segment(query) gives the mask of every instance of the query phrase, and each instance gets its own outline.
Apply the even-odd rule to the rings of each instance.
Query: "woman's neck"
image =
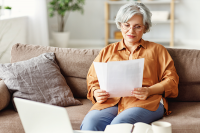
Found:
[[[124,39],[124,43],[130,52],[132,53],[136,50],[138,46],[140,41],[133,43],[126,42]]]

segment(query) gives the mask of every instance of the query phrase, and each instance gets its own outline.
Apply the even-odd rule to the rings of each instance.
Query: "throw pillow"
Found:
[[[72,93],[63,76],[60,71],[60,69],[55,60],[55,54],[53,53],[45,53],[41,55],[40,56],[29,59],[29,60],[12,63],[0,64],[0,77],[5,83],[9,90],[13,96],[13,97],[17,97],[21,98],[35,101],[64,107],[74,105],[79,105],[82,103],[74,98]]]

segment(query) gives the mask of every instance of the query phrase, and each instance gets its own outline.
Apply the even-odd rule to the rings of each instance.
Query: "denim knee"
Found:
[[[109,124],[111,123],[109,122],[107,122],[105,117],[102,117],[98,115],[94,115],[97,114],[97,110],[92,110],[94,111],[89,112],[86,116],[82,122],[81,127],[80,125],[80,130],[84,130],[99,131],[104,131],[105,127]]]
[[[81,130],[86,130],[101,131],[105,131],[103,130],[107,127],[106,126],[110,124],[111,122],[116,116],[118,112],[118,107],[116,106],[115,106],[101,110],[93,110],[88,113],[85,117],[80,127]]]

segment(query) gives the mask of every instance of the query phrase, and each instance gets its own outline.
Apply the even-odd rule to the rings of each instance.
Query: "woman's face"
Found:
[[[141,15],[137,15],[137,14],[135,15],[125,23],[121,23],[121,30],[125,43],[125,44],[130,43],[134,45],[134,43],[136,43],[141,39],[145,29],[145,26],[143,24],[143,17]]]

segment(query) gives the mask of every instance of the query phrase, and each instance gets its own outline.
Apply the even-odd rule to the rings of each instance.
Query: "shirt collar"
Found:
[[[124,39],[123,39],[119,42],[118,51],[122,50],[126,48],[124,43]]]
[[[118,51],[125,49],[126,49],[126,47],[124,43],[124,39],[123,39],[119,42]],[[145,48],[146,49],[147,48],[146,43],[142,38],[138,43],[139,43],[139,46]]]

